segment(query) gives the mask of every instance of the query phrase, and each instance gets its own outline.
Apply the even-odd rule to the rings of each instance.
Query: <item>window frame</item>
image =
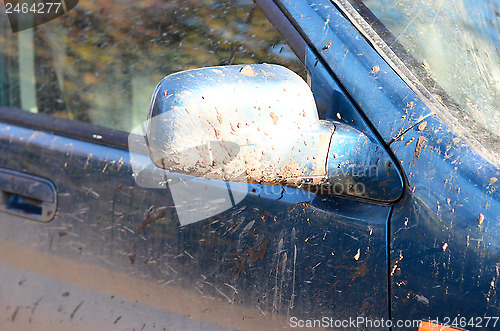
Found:
[[[128,133],[124,131],[113,129],[97,125],[53,116],[41,113],[31,113],[27,111],[10,107],[0,106],[0,122],[6,123],[38,130],[50,133],[55,134],[99,144],[122,149],[128,149]]]
[[[128,140],[131,133],[126,131],[111,128],[100,125],[55,116],[42,113],[32,113],[18,108],[0,105],[0,122],[11,124],[67,137],[116,148],[123,149],[128,149]],[[305,65],[306,42],[288,19],[280,9],[273,1],[259,0],[253,1],[260,9],[295,54],[300,62]]]

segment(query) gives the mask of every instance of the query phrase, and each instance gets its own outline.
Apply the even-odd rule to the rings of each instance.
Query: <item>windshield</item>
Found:
[[[353,3],[364,17],[408,67],[421,81],[437,100],[441,103],[486,147],[498,155],[498,143],[500,139],[500,0],[364,0]]]

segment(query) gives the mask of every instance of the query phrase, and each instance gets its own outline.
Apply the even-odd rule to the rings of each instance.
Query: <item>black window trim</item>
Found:
[[[47,132],[54,134],[61,135],[103,145],[107,145],[111,147],[116,147],[122,149],[128,149],[128,139],[129,133],[122,131],[84,122],[67,119],[41,113],[32,113],[19,109],[10,107],[0,106],[0,122],[24,127]]]

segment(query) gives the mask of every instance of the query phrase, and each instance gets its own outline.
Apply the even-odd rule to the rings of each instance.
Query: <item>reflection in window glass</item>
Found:
[[[389,46],[393,47],[400,43],[416,62],[411,62],[409,66],[421,79],[426,86],[436,97],[439,101],[444,101],[455,116],[473,132],[486,145],[500,137],[500,3],[496,0],[424,0],[420,1],[402,0],[383,1],[379,0],[364,0],[363,2],[370,10],[393,35],[387,40]]]
[[[206,66],[251,63],[279,63],[303,75],[304,68],[284,42],[282,38],[252,1],[232,0],[176,0],[122,0],[118,1],[100,0],[81,0],[75,8],[60,18],[32,29],[15,34],[9,29],[5,17],[0,17],[0,64],[5,64],[5,72],[0,73],[0,80],[4,80],[0,104],[77,120],[128,131],[146,119],[152,92],[163,76],[177,71]]]

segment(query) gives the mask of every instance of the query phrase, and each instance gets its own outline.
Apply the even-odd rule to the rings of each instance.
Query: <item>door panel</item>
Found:
[[[181,227],[169,187],[147,188],[138,185],[134,177],[133,161],[125,140],[126,132],[109,134],[109,130],[76,121],[85,121],[130,130],[132,123],[145,120],[121,109],[119,105],[140,113],[136,78],[156,78],[150,71],[165,69],[153,66],[135,76],[126,73],[133,65],[119,57],[108,67],[84,47],[76,58],[86,71],[61,73],[46,64],[56,60],[46,58],[36,59],[37,78],[42,78],[42,84],[31,86],[45,97],[41,100],[19,101],[21,88],[15,84],[20,60],[10,53],[0,58],[8,69],[0,72],[2,105],[21,107],[25,104],[51,115],[37,114],[29,116],[18,108],[1,109],[9,114],[0,123],[0,168],[46,179],[54,184],[57,194],[57,212],[49,223],[37,222],[21,216],[0,212],[0,315],[7,328],[24,330],[34,320],[41,329],[53,329],[54,325],[63,325],[65,329],[113,329],[195,328],[264,329],[289,327],[291,317],[302,319],[341,319],[360,316],[382,319],[388,318],[386,244],[386,228],[392,206],[337,197],[320,196],[303,190],[254,184],[244,185],[246,198],[225,212]],[[324,69],[323,64],[308,58],[314,93],[328,92],[322,109],[338,116],[329,99],[335,99],[347,119],[366,132],[371,131],[349,102],[338,86]],[[105,101],[94,98],[96,79],[88,75],[97,60],[98,71],[112,69],[119,73],[113,81],[103,80],[113,92],[102,89]],[[111,102],[129,93],[135,96],[108,107]],[[53,52],[54,58],[61,60],[65,52]],[[57,49],[57,40],[48,40],[51,49]],[[85,26],[87,15],[74,22]],[[314,84],[321,75],[323,87],[317,88]],[[82,79],[81,89],[74,89],[73,83]],[[243,58],[249,62],[263,57],[248,56]],[[48,33],[56,27],[47,27],[38,33]],[[267,48],[271,54],[282,52]],[[147,162],[147,155],[137,156]],[[328,320],[320,326],[330,326]],[[169,71],[155,73],[161,76]]]
[[[497,288],[499,277],[499,246],[500,198],[497,179],[500,175],[500,170],[484,159],[473,149],[467,145],[438,118],[427,118],[425,130],[413,129],[404,135],[404,140],[396,142],[393,147],[409,176],[411,194],[395,206],[394,214],[391,224],[391,261],[392,306],[393,316],[400,319],[424,319],[437,320],[451,324],[457,315],[468,321],[476,321],[465,326],[471,328],[475,325],[487,330],[499,329],[492,319],[488,324],[481,319],[486,316],[497,316],[500,297]],[[419,147],[419,141],[424,143]]]
[[[284,5],[314,45],[314,60],[319,64],[323,60],[335,73],[368,120],[390,147],[405,178],[407,189],[402,199],[395,204],[389,223],[389,283],[391,315],[395,328],[413,330],[417,328],[415,321],[428,320],[470,329],[498,329],[497,319],[499,303],[498,285],[499,273],[499,175],[498,158],[486,148],[493,140],[483,146],[473,137],[467,110],[462,112],[458,121],[450,108],[446,109],[439,96],[432,96],[400,61],[394,54],[388,53],[380,35],[376,35],[350,5],[350,1],[335,1],[335,7],[329,1],[313,0],[298,6],[292,1],[284,1]],[[392,22],[401,27],[401,20]],[[468,125],[460,124],[468,119]],[[391,8],[383,3],[382,8]],[[376,17],[367,15],[369,20]],[[312,23],[304,24],[305,19]]]
[[[5,247],[14,247],[16,259],[12,261],[8,254],[2,259],[2,263],[51,277],[58,281],[91,289],[153,305],[181,314],[229,327],[240,327],[244,317],[279,319],[284,324],[287,316],[308,317],[332,316],[337,318],[364,314],[370,316],[384,316],[386,311],[385,256],[385,228],[390,208],[336,198],[319,197],[302,191],[286,189],[280,199],[275,188],[258,185],[252,186],[246,199],[230,210],[206,220],[183,227],[178,222],[168,189],[144,189],[134,184],[128,151],[94,144],[34,130],[2,124],[1,130],[2,167],[50,178],[58,189],[58,208],[56,216],[50,223],[41,223],[2,213],[0,236]],[[221,305],[230,311],[226,319],[205,312],[213,305]],[[180,304],[178,295],[172,297],[169,291],[178,292],[200,305],[187,308]],[[124,278],[139,288],[123,290],[124,284],[117,280]],[[41,265],[32,262],[34,256],[44,260]],[[86,276],[74,275],[76,269]],[[83,315],[82,324],[91,316]],[[53,303],[41,301],[37,306]]]

